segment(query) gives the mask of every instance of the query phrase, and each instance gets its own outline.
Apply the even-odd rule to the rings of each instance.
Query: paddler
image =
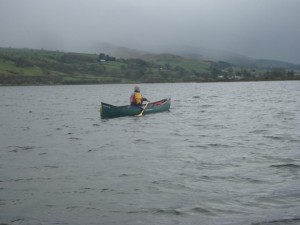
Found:
[[[132,106],[141,106],[143,105],[143,101],[148,101],[145,97],[144,99],[141,93],[140,94],[140,89],[139,85],[135,85],[134,88],[134,94],[133,92],[130,98],[131,107]]]

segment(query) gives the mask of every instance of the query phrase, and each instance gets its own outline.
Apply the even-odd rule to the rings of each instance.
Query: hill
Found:
[[[297,79],[298,77],[293,70],[277,69],[266,70],[241,67],[236,66],[227,62],[221,61],[216,62],[212,61],[205,61],[197,58],[187,57],[171,54],[157,54],[145,52],[141,52],[125,48],[105,49],[115,55],[112,56],[102,51],[97,54],[67,52],[27,49],[0,48],[0,85],[28,85],[51,84],[87,84],[110,83],[126,83],[149,82],[192,82],[215,81],[254,80],[264,80]],[[273,62],[262,60],[258,62],[262,65],[269,65]],[[124,57],[116,57],[116,55],[121,55]]]
[[[221,61],[229,63],[236,66],[242,67],[246,67],[254,69],[267,69],[278,68],[300,70],[300,65],[295,64],[287,62],[277,60],[265,59],[256,59],[236,53],[225,51],[210,49],[203,48],[194,46],[185,45],[187,46],[168,45],[151,47],[149,51],[132,49],[111,44],[107,43],[99,43],[95,45],[94,44],[92,50],[96,49],[99,51],[103,51],[116,57],[127,58],[142,58],[146,55],[164,54],[166,53],[179,56],[190,59],[205,61],[212,61],[216,62]]]
[[[0,85],[45,84],[73,84],[96,83],[124,83],[147,82],[172,82],[197,81],[196,75],[209,74],[209,63],[199,62],[196,60],[188,60],[179,56],[167,55],[152,55],[146,54],[139,58],[116,58],[103,53],[99,54],[91,54],[41,50],[25,49],[0,48]]]

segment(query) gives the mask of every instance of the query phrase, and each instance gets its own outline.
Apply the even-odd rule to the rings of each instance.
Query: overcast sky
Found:
[[[42,48],[54,50],[79,51],[98,42],[106,42],[139,49],[151,49],[151,47],[169,44],[197,46],[210,49],[230,51],[252,57],[283,60],[300,64],[300,0],[0,0],[0,47]]]

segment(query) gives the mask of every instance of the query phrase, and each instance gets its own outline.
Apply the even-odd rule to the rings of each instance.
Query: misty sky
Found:
[[[149,50],[153,47],[165,45],[183,45],[196,46],[210,49],[230,51],[252,57],[283,60],[300,64],[300,0],[0,0],[0,47],[42,48],[52,50],[81,51],[97,43],[107,42],[132,48]]]

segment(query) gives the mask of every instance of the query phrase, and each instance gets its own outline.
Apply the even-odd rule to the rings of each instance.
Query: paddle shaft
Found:
[[[144,111],[145,111],[146,107],[148,106],[149,102],[147,102],[141,113],[136,116],[142,116]]]

